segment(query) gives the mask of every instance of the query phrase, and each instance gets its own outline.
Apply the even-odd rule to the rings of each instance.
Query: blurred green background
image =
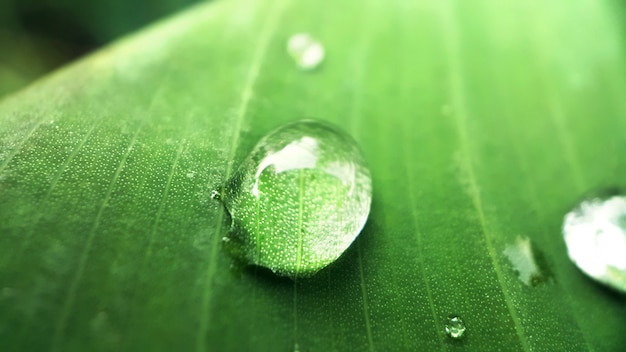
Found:
[[[58,0],[0,0],[0,98],[27,85],[41,76],[102,46],[125,34],[138,29],[158,19],[175,12],[191,4],[201,2],[197,0],[135,0],[131,1],[119,0],[102,1]]]

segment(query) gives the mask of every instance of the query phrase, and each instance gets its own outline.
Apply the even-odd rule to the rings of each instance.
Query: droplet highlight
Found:
[[[313,70],[321,64],[325,55],[325,51],[322,44],[307,33],[297,33],[290,37],[287,43],[287,51],[294,60],[299,68],[303,70]]]
[[[245,262],[267,268],[278,274],[295,278],[310,276],[333,262],[350,246],[362,229],[369,215],[372,191],[370,173],[360,149],[352,138],[331,125],[317,121],[305,120],[280,127],[261,139],[231,178],[225,184],[222,200],[232,219],[229,246],[236,246],[230,253],[239,253]]]
[[[613,196],[608,198],[597,198],[584,201],[565,216],[563,226],[563,234],[569,257],[585,274],[597,281],[622,292],[626,292],[626,196]]]
[[[447,317],[447,321],[445,327],[445,331],[448,336],[454,339],[459,339],[465,334],[466,327],[463,321],[460,317],[456,316]]]

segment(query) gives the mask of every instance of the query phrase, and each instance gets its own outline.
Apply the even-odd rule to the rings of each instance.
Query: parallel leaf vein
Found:
[[[26,142],[30,139],[35,132],[43,123],[43,119],[34,125],[32,129],[25,135],[19,143],[10,153],[6,158],[0,165],[0,173],[3,172],[10,162],[21,150],[24,146]]]
[[[152,248],[154,243],[155,237],[159,224],[169,193],[173,177],[176,171],[177,167],[180,157],[184,150],[185,144],[184,146],[185,141],[183,140],[180,144],[175,156],[162,196],[160,200],[159,205],[152,228],[150,233],[149,242],[144,255],[144,259],[141,267],[139,273],[143,272],[144,269],[152,254]]]
[[[469,193],[478,216],[482,232],[484,236],[488,253],[509,313],[514,324],[516,333],[522,346],[525,351],[530,351],[531,349],[519,316],[513,304],[509,293],[504,284],[504,275],[498,261],[491,235],[488,230],[479,189],[476,179],[466,124],[468,117],[463,81],[463,74],[459,61],[460,57],[458,31],[453,13],[454,10],[448,1],[442,1],[442,23],[447,39],[446,43],[451,93],[453,101],[457,111],[454,115],[454,119],[462,152],[462,158],[463,166],[467,175],[469,184]]]
[[[100,224],[101,218],[108,203],[116,183],[125,165],[127,159],[133,149],[138,137],[141,128],[138,128],[120,161],[106,192],[104,199],[98,211],[91,230],[87,237],[87,240],[81,255],[76,272],[71,282],[60,314],[56,324],[52,342],[52,349],[55,351],[59,349],[69,316],[73,307],[78,287],[83,275],[86,263],[90,253],[92,244]]]
[[[240,132],[244,117],[245,117],[253,94],[254,87],[259,75],[261,66],[266,55],[267,49],[276,30],[278,25],[279,19],[285,7],[285,0],[272,3],[273,6],[263,25],[251,62],[249,70],[244,83],[239,105],[235,117],[235,123],[233,139],[229,153],[229,160],[225,169],[225,181],[229,178],[231,174],[234,162],[235,153],[239,143]],[[207,267],[204,277],[204,286],[201,307],[201,314],[199,326],[196,336],[196,349],[198,352],[207,350],[206,341],[206,333],[208,329],[211,318],[210,303],[211,305],[211,289],[212,279],[215,272],[218,241],[221,237],[221,227],[224,215],[221,211],[218,217],[216,227],[217,229],[212,244]]]
[[[0,267],[6,267],[7,263],[11,262],[13,258],[17,258],[21,257],[29,242],[39,222],[48,208],[44,206],[47,202],[52,192],[56,187],[61,177],[65,172],[71,162],[86,143],[96,128],[98,124],[93,124],[92,126],[79,143],[65,160],[53,178],[44,196],[39,203],[38,210],[31,223],[30,229],[28,231],[25,235],[20,244],[20,248],[16,251],[10,253],[5,259],[3,263]]]

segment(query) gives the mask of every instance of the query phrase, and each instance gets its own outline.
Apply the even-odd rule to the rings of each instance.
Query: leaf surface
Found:
[[[586,194],[611,187],[625,187],[626,166],[626,60],[622,5],[614,1],[393,1],[257,1],[233,0],[201,5],[117,43],[58,72],[0,103],[0,339],[4,350],[103,351],[242,350],[280,351],[493,350],[618,350],[623,346],[626,309],[624,296],[600,287],[584,276],[568,259],[560,230],[563,216]],[[219,243],[228,229],[228,215],[209,194],[228,178],[262,136],[283,124],[311,116],[341,126],[358,141],[371,168],[374,189],[371,214],[363,232],[338,261],[307,280],[280,279],[262,269],[234,267]],[[315,72],[300,72],[285,50],[287,38],[305,30],[324,43],[327,59]],[[523,283],[505,253],[506,247],[519,242],[530,244],[544,281],[532,287]],[[460,316],[468,328],[461,340],[446,337],[444,326],[449,316]]]

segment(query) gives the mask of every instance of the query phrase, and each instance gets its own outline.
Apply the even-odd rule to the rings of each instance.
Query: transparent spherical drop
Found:
[[[310,276],[334,261],[350,246],[362,229],[369,215],[372,192],[371,176],[362,154],[356,143],[351,137],[328,124],[310,120],[304,120],[278,128],[262,138],[224,187],[223,201],[232,218],[231,243],[236,243],[238,253],[249,263],[265,267],[281,275],[296,277]]]
[[[606,199],[596,199],[586,200],[566,215],[563,224],[563,233],[570,259],[586,274],[597,281],[623,292],[626,292],[626,196],[614,196]]]
[[[456,316],[448,317],[445,326],[445,331],[448,336],[455,339],[460,339],[464,334],[466,329],[465,325],[463,321],[460,317]]]

